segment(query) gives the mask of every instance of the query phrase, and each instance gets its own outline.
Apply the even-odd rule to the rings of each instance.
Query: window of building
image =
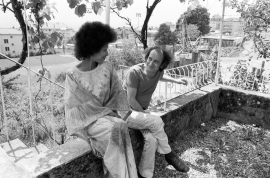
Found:
[[[15,51],[12,52],[15,53]]]
[[[8,43],[8,39],[4,39],[4,43]]]
[[[11,45],[14,46],[13,42]]]
[[[13,38],[13,36],[10,36],[10,38]]]
[[[9,49],[9,47],[5,47],[6,52],[7,51],[11,51]]]

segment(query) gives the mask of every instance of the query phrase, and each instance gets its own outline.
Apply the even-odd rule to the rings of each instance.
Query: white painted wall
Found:
[[[21,53],[23,45],[22,40],[22,35],[18,34],[0,34],[0,52],[4,54],[19,55]],[[8,43],[5,43],[5,41],[6,39]],[[9,48],[9,51],[6,49]]]

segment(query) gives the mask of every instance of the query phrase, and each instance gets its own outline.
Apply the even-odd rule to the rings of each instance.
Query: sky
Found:
[[[84,17],[79,17],[75,14],[75,10],[70,8],[66,0],[49,0],[50,3],[54,3],[57,10],[54,13],[55,19],[50,20],[53,22],[62,22],[74,29],[76,32],[84,22],[89,21],[100,21],[105,23],[105,11],[100,15],[96,15],[94,12],[85,14]],[[156,7],[152,15],[148,24],[149,28],[150,26],[159,27],[163,23],[167,22],[171,22],[175,24],[177,20],[187,9],[191,4],[186,3],[182,3],[178,0],[162,0]],[[146,0],[134,0],[134,3],[126,9],[121,10],[120,13],[121,15],[130,19],[134,27],[142,26],[146,13]],[[208,9],[210,16],[217,14],[222,15],[222,0],[199,0],[200,4]],[[13,14],[14,13],[8,12],[4,13],[0,10],[0,28],[20,27]],[[116,15],[114,13],[110,13],[110,25],[114,28],[119,27],[128,26],[125,20],[121,19]],[[235,17],[239,17],[239,14],[234,10],[226,8],[225,13],[225,18]],[[140,13],[142,17],[136,17],[136,13]],[[149,4],[152,4],[154,0],[149,0]]]

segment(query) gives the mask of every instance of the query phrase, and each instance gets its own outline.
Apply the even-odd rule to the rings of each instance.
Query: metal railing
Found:
[[[221,79],[223,85],[233,86],[239,88],[246,90],[255,91],[270,94],[270,62],[268,61],[262,60],[250,61],[246,60],[242,60],[235,64],[231,65],[225,68],[223,68]]]
[[[164,75],[167,75],[173,78],[178,79],[182,78],[187,80],[188,81],[188,85],[187,86],[169,82],[163,82],[161,81],[159,82],[155,91],[153,94],[151,104],[152,106],[163,103],[164,110],[166,110],[166,107],[167,101],[173,98],[184,94],[192,91],[196,89],[214,82],[216,66],[216,61],[211,60],[207,60],[207,61],[200,62],[192,64],[181,66],[176,68],[168,69],[164,70]],[[126,74],[129,67],[127,66],[119,66],[118,74],[119,74],[120,79],[124,79]]]

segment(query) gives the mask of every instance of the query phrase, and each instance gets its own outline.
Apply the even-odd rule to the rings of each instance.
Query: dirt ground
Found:
[[[270,162],[270,149],[269,145],[270,137],[270,131],[250,125],[245,125],[224,119],[217,118],[201,125],[200,127],[192,129],[184,138],[179,138],[176,142],[172,143],[172,149],[177,152],[179,157],[185,161],[189,166],[191,170],[187,173],[180,173],[174,170],[174,168],[168,165],[165,160],[163,155],[158,154],[155,167],[154,178],[251,178],[265,178],[270,177],[270,170],[269,166]]]

